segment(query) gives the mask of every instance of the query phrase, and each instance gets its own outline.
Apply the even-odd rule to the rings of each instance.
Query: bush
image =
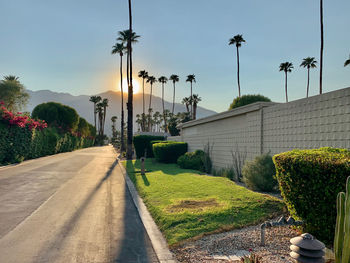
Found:
[[[277,184],[275,167],[272,158],[269,154],[265,154],[258,156],[252,161],[247,161],[243,167],[242,172],[243,177],[243,181],[247,186],[249,188],[256,191],[263,191],[270,192],[276,190]]]
[[[158,140],[163,141],[165,140],[165,137],[163,136],[139,135],[137,135],[133,137],[134,148],[135,148],[137,158],[140,158],[145,156],[145,149],[146,151],[147,157],[151,158],[154,157],[152,146],[150,142]]]
[[[350,176],[350,151],[343,149],[321,148],[313,150],[295,150],[288,152],[275,155],[273,159],[276,167],[276,173],[282,195],[287,205],[291,215],[304,221],[304,231],[308,232],[314,235],[319,239],[328,244],[333,242],[336,217],[336,197],[339,192],[345,192],[346,177]]]
[[[243,106],[257,102],[270,102],[272,101],[268,98],[264,96],[260,95],[243,95],[243,96],[235,98],[231,104],[230,105],[229,110]]]
[[[157,161],[161,162],[170,163],[176,163],[179,157],[187,152],[187,143],[181,142],[173,142],[169,141],[166,143],[157,143],[153,144],[153,152],[155,157]]]
[[[227,168],[223,168],[218,170],[214,169],[213,170],[213,176],[220,177],[224,177],[229,179],[233,181],[235,181],[236,176],[235,171],[233,167],[229,167]]]
[[[197,150],[194,152],[188,152],[178,158],[177,163],[181,168],[187,169],[191,169],[198,170],[204,172],[206,172],[205,167],[204,169],[203,159],[205,155],[205,152],[201,150]]]

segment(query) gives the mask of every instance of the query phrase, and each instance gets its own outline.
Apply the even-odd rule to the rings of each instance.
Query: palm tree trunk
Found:
[[[285,72],[285,90],[286,98],[286,102],[288,102],[287,88],[287,72]]]
[[[103,124],[102,129],[104,135],[105,120],[106,116],[106,107],[104,107],[103,118]]]
[[[320,17],[321,35],[321,40],[320,57],[320,77],[319,84],[320,94],[322,94],[322,90],[323,72],[323,58],[324,40],[324,36],[323,19],[323,0],[320,0]]]
[[[164,100],[164,83],[162,83],[162,105],[163,111],[164,127],[164,131],[167,132],[167,125],[165,113]]]
[[[94,117],[95,131],[96,129],[96,102],[94,102]]]
[[[123,79],[122,62],[122,56],[120,56],[120,75],[121,93],[121,138],[121,152],[123,152],[125,151],[124,136],[124,107],[123,88]]]
[[[194,121],[196,118],[197,105],[195,102],[194,107]]]
[[[142,131],[145,131],[145,117],[144,119],[145,113],[145,104],[144,89],[144,83],[145,79],[143,76],[143,112],[142,123],[141,127],[142,125],[141,129],[142,127]]]
[[[172,114],[174,114],[175,99],[175,82],[173,82],[173,103],[172,110]]]
[[[190,98],[191,112],[191,119],[193,119],[193,107],[192,92],[192,80],[191,83],[191,94]]]
[[[310,69],[308,66],[308,70],[307,85],[307,99],[309,95],[309,87],[310,73]]]
[[[239,75],[240,70],[239,65],[239,48],[240,47],[236,46],[237,50],[237,73],[238,89],[239,97],[241,96],[240,83],[240,79],[239,77],[240,73]]]
[[[150,93],[149,108],[148,110],[149,114],[148,129],[149,132],[151,132],[151,110],[152,94],[152,83],[151,86]]]
[[[132,54],[131,39],[128,40],[129,56],[130,62],[129,66],[130,68],[129,72],[130,76],[130,80],[128,92],[128,103],[127,107],[128,111],[128,117],[127,138],[127,159],[130,160],[132,159],[132,146],[133,126],[133,93],[132,72]],[[129,28],[131,34],[132,32],[132,19],[131,4],[131,0],[128,0],[129,4]]]

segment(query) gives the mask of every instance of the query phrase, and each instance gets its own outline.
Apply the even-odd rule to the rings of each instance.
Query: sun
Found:
[[[133,80],[133,94],[135,94],[139,93],[140,89],[140,85],[138,81],[134,79]],[[125,77],[123,80],[123,91],[127,93],[128,91],[127,79]],[[120,88],[120,83],[119,85],[119,90]]]

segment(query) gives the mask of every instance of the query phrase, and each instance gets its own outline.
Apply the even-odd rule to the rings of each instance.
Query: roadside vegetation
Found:
[[[143,177],[140,173],[140,164],[139,160],[133,161],[124,161],[123,163],[130,177],[159,227],[164,234],[169,244],[174,245],[184,240],[210,233],[224,231],[258,223],[282,213],[284,205],[280,200],[272,197],[251,191],[243,187],[238,185],[226,178],[201,175],[198,171],[179,168],[178,164],[166,164],[155,162],[155,159],[147,159],[145,165],[147,172]]]

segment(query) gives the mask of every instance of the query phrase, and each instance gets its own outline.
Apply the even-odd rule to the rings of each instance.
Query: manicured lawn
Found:
[[[123,164],[126,168],[129,176],[136,186],[139,193],[159,227],[165,236],[169,244],[173,245],[183,240],[202,235],[205,233],[217,232],[242,227],[248,225],[256,224],[274,216],[281,214],[284,206],[282,202],[275,198],[248,190],[225,178],[200,175],[197,171],[182,169],[175,164],[167,164],[157,163],[153,158],[146,160],[146,169],[150,171],[143,176],[139,173],[140,169],[140,161],[124,161]]]

